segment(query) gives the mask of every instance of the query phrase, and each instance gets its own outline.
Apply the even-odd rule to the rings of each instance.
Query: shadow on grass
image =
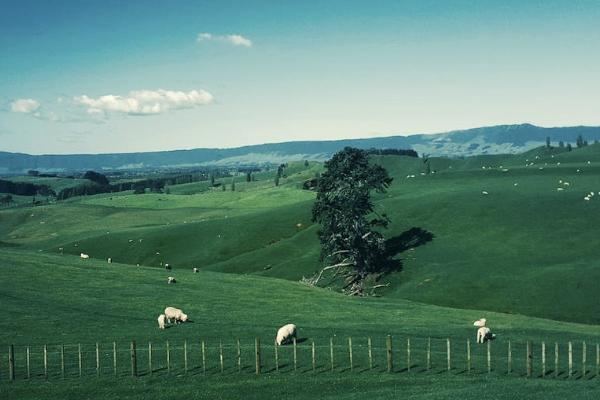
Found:
[[[398,255],[407,251],[426,244],[435,238],[434,234],[420,227],[413,227],[406,231],[385,241],[385,249],[384,253],[385,261],[380,272],[384,274],[402,270],[402,260],[396,258]]]

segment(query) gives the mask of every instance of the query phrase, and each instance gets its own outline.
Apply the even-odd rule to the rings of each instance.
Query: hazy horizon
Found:
[[[94,3],[26,1],[4,5],[0,25],[0,150],[33,154],[123,153],[199,148],[226,148],[265,143],[311,140],[334,140],[436,133],[487,126],[529,123],[542,127],[600,125],[600,53],[596,50],[600,37],[600,3],[593,1],[549,1],[545,2],[495,1],[472,2],[455,0],[441,3],[433,1],[367,2],[352,1],[306,2],[194,2],[176,1],[165,4],[109,1]]]

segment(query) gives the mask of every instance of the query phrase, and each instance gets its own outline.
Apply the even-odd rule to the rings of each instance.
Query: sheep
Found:
[[[112,263],[112,259],[110,256],[107,260],[108,263]]]
[[[176,283],[176,281],[174,277],[170,276],[168,278],[168,284],[174,283],[172,284]]]
[[[518,186],[518,183],[515,182],[513,185],[514,186]]]
[[[485,326],[487,320],[484,318],[478,319],[480,320],[475,321],[473,325],[477,327],[481,327]]]
[[[278,346],[288,343],[293,339],[291,338],[296,338],[297,332],[297,328],[295,324],[286,324],[279,329],[277,333],[276,342]]]
[[[172,318],[177,324],[178,324],[182,322],[186,322],[188,320],[188,316],[181,310],[173,307],[166,307],[164,311],[164,314],[166,318],[168,323],[171,323]]]
[[[558,190],[556,191],[562,191],[565,189],[561,187],[560,187],[556,189]]]
[[[589,201],[590,199],[590,197],[586,196],[584,198],[585,201]]]
[[[489,193],[486,191],[482,191],[483,196],[484,195],[488,195]]]
[[[165,262],[164,266],[166,270],[171,270],[171,268],[170,264],[166,263]]]
[[[483,343],[495,339],[496,335],[492,333],[491,332],[490,328],[486,327],[482,327],[478,329],[477,334],[477,343]]]
[[[165,329],[165,322],[166,318],[165,314],[160,314],[157,320],[158,321],[159,329]]]
[[[193,273],[198,273],[199,271],[199,269],[195,267],[193,269]]]
[[[89,255],[84,253],[80,253],[80,258],[85,259],[89,259]]]

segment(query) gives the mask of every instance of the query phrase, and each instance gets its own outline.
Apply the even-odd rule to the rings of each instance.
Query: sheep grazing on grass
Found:
[[[176,283],[176,279],[174,277],[170,276],[168,278],[168,284],[172,284]]]
[[[292,338],[296,338],[297,332],[297,328],[295,324],[288,324],[283,326],[278,330],[276,340],[277,345],[281,346],[282,345],[291,342]]]
[[[198,273],[199,271],[199,269],[195,267],[194,266],[193,271],[194,273]]]
[[[107,260],[108,263],[112,263],[112,259],[110,256]]]
[[[483,196],[484,195],[488,195],[489,193],[486,191],[482,191]]]
[[[84,253],[80,253],[80,258],[85,259],[89,259],[89,255]]]
[[[557,187],[557,191],[564,191],[564,188],[559,187],[558,189]]]
[[[165,327],[166,318],[165,314],[160,314],[157,320],[158,321],[159,329],[163,329],[164,331]]]
[[[186,322],[188,320],[188,316],[180,309],[179,309],[172,307],[166,307],[164,311],[164,314],[166,318],[168,323],[171,323],[171,320],[174,320],[176,324],[178,324],[182,322]]]
[[[585,201],[589,201],[590,199],[590,197],[589,196],[585,196],[584,199]]]
[[[476,321],[475,321],[473,325],[479,328],[477,332],[476,342],[479,343],[483,343],[486,341],[495,339],[495,335],[491,333],[491,330],[487,327],[486,326],[486,322],[487,322],[485,318],[482,318]]]

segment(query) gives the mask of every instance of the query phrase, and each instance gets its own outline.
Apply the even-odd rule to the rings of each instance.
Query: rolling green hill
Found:
[[[373,160],[384,165],[395,179],[387,194],[376,197],[376,207],[391,217],[392,223],[385,235],[390,238],[414,239],[405,232],[423,232],[433,235],[433,240],[414,245],[409,243],[398,256],[403,270],[383,278],[392,285],[383,294],[390,299],[405,299],[460,308],[491,310],[585,323],[599,323],[600,300],[593,294],[600,275],[595,234],[600,203],[600,145],[571,150],[539,148],[520,155],[479,156],[462,159],[431,158],[432,175],[423,175],[423,160],[408,157],[378,156]],[[84,252],[97,259],[111,258],[117,262],[161,268],[161,263],[170,263],[176,272],[194,267],[221,272],[262,275],[296,281],[315,272],[319,267],[317,229],[310,221],[310,210],[314,192],[300,190],[302,181],[312,177],[321,167],[317,162],[306,167],[299,163],[291,165],[279,188],[273,185],[274,172],[258,174],[256,182],[236,182],[236,192],[188,186],[180,193],[175,185],[170,195],[155,194],[137,195],[126,193],[78,198],[54,205],[1,211],[0,241],[27,249],[76,254]],[[596,193],[588,202],[583,197],[591,191]],[[568,187],[558,181],[569,182]]]

